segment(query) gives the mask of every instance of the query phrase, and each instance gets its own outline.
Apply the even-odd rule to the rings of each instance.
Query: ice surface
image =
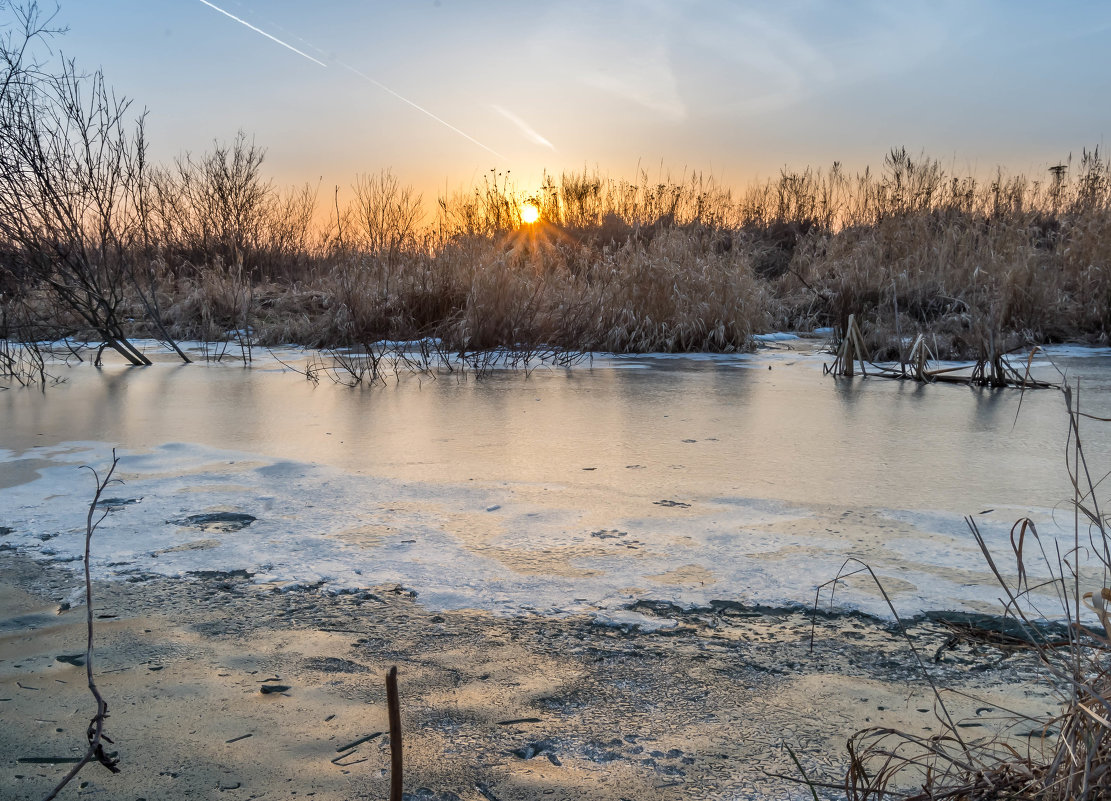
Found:
[[[125,578],[154,574],[188,578],[197,572],[246,570],[260,586],[289,590],[313,586],[334,592],[395,583],[414,589],[423,603],[440,608],[478,607],[506,613],[592,611],[601,625],[635,625],[621,610],[635,599],[668,600],[685,606],[723,599],[766,604],[808,604],[849,556],[872,564],[902,614],[935,608],[995,608],[999,592],[962,518],[992,508],[978,519],[990,546],[1009,554],[1010,526],[1017,517],[1033,516],[1046,537],[1068,537],[1053,518],[1053,506],[1069,496],[1061,457],[1065,420],[1058,394],[924,387],[880,380],[839,381],[821,376],[822,356],[773,350],[760,355],[599,357],[581,368],[468,379],[449,377],[373,389],[311,384],[281,370],[161,362],[150,368],[76,369],[46,393],[14,391],[0,394],[6,426],[0,437],[0,518],[0,545],[78,570],[93,476],[82,464],[104,471],[118,447],[120,484],[104,495],[114,499],[94,540],[92,568],[98,576]],[[1085,402],[1106,404],[1108,368],[1099,358],[1060,356],[1096,387]],[[877,589],[855,579],[837,592],[839,604],[889,615]],[[179,523],[191,516],[221,512],[249,515],[257,519],[235,532]],[[1108,452],[1106,436],[1093,427],[1092,455]]]

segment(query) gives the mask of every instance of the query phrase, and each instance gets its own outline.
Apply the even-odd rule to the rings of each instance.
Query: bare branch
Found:
[[[120,482],[112,477],[120,460],[113,448],[111,466],[102,480],[95,469],[89,466],[82,467],[92,473],[95,483],[95,493],[89,505],[86,521],[84,567],[86,605],[87,644],[85,658],[88,687],[95,700],[97,710],[87,730],[89,744],[85,754],[43,800],[50,801],[90,762],[97,761],[113,773],[119,773],[118,757],[105,752],[104,744],[114,742],[103,732],[108,714],[108,706],[95,683],[93,669],[94,626],[93,619],[93,601],[90,562],[92,536],[108,513],[108,509],[98,506],[102,494],[109,485]]]

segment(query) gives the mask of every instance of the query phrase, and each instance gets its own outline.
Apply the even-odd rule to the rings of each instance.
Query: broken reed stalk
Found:
[[[914,368],[913,379],[923,382],[928,381],[927,368],[927,347],[923,333],[919,334],[916,339],[911,349],[909,356],[909,360],[913,363]],[[905,375],[905,371],[901,368],[901,375]]]
[[[867,377],[866,363],[871,363],[855,315],[850,313],[834,365],[826,367],[825,372],[836,376],[853,377],[855,373],[854,363],[859,361],[861,374]]]
[[[1025,371],[1019,371],[1007,360],[1007,352],[997,350],[994,333],[989,332],[982,345],[980,359],[974,363],[948,367],[927,368],[930,355],[923,335],[919,334],[912,346],[907,360],[903,360],[901,338],[899,368],[873,362],[868,354],[860,327],[854,314],[850,314],[834,363],[824,366],[824,372],[839,377],[854,377],[856,373],[855,363],[859,362],[861,376],[869,376],[866,366],[872,366],[874,376],[931,383],[938,382],[995,388],[1016,387],[1023,389],[1046,388],[1060,388],[1055,384],[1032,378],[1030,370],[1033,354],[1039,349],[1036,345],[1028,356]],[[908,359],[914,366],[913,372],[906,371]]]
[[[96,485],[94,496],[89,505],[86,522],[84,562],[86,609],[87,643],[85,661],[88,687],[96,702],[97,711],[86,732],[89,744],[85,754],[42,801],[51,801],[75,777],[86,764],[95,760],[114,773],[119,773],[118,758],[104,753],[103,742],[113,742],[104,732],[105,721],[108,716],[108,706],[96,685],[93,673],[93,645],[94,633],[92,588],[90,566],[91,542],[94,533],[108,513],[107,509],[100,510],[100,516],[96,517],[101,496],[106,487],[113,483],[123,483],[111,478],[120,460],[113,448],[111,466],[102,481],[95,469],[87,465],[82,467],[92,472]]]
[[[390,801],[402,801],[403,785],[403,768],[402,735],[400,716],[400,709],[397,682],[397,666],[392,666],[386,675],[387,700],[389,721],[391,764]]]

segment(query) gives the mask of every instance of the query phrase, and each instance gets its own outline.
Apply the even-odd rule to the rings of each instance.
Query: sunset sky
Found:
[[[1111,128],[1111,4],[1096,2],[959,1],[920,2],[656,0],[579,2],[296,0],[62,0],[59,21],[70,30],[54,44],[86,69],[102,66],[115,89],[149,110],[148,132],[153,160],[164,161],[186,151],[200,152],[243,131],[267,149],[266,172],[282,183],[311,182],[326,195],[358,174],[388,167],[431,199],[440,191],[471,186],[491,168],[509,169],[523,189],[536,184],[543,170],[596,168],[617,179],[698,170],[732,186],[774,176],[781,167],[825,166],[839,159],[849,168],[878,167],[891,146],[929,154],[956,171],[984,172],[1001,163],[1014,172],[1035,173],[1084,147],[1103,146]]]

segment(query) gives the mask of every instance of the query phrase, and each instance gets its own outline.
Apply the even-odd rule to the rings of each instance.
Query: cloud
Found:
[[[815,86],[832,81],[836,73],[835,66],[792,20],[793,15],[763,12],[747,8],[733,8],[714,3],[702,5],[704,12],[693,16],[700,18],[676,31],[676,37],[687,58],[695,84],[717,86],[715,105],[743,111],[764,111],[785,108],[797,103]],[[709,21],[703,17],[712,15],[716,18]]]
[[[672,121],[682,121],[688,116],[672,64],[669,35],[676,17],[682,13],[679,3],[660,0],[629,0],[613,3],[581,2],[565,4],[553,4],[548,14],[537,27],[540,32],[533,43],[537,64],[554,64],[561,73],[570,75],[581,84],[649,110]]]
[[[957,0],[894,4],[881,0],[847,0],[833,4],[812,0],[781,0],[776,4],[736,4],[715,0],[688,0],[672,21],[668,37],[670,57],[688,105],[701,106],[707,111],[745,114],[775,111],[793,107],[824,91],[872,80],[889,81],[939,56],[945,48],[956,47],[976,34],[976,15]]]
[[[676,78],[670,66],[668,53],[665,47],[658,46],[646,53],[622,53],[618,64],[605,68],[584,70],[580,75],[581,81],[587,85],[643,107],[674,121],[681,121],[687,118],[687,106],[680,95]]]

